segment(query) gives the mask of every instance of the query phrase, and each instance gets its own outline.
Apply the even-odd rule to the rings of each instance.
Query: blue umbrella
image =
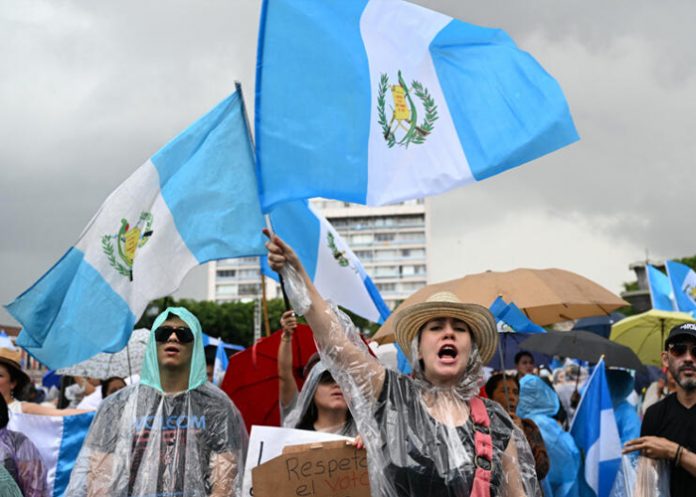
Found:
[[[614,312],[609,315],[596,316],[578,319],[575,323],[572,329],[573,331],[580,330],[589,331],[608,339],[610,335],[612,325],[626,317],[623,314],[618,312]]]

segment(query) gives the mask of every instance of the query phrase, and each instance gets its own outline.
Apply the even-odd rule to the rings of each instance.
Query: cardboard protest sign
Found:
[[[251,430],[244,472],[242,497],[251,497],[256,495],[252,487],[252,469],[261,464],[281,455],[286,446],[341,440],[345,443],[349,438],[334,434],[313,431],[254,425]]]
[[[367,454],[365,450],[346,445],[345,440],[286,447],[281,455],[252,469],[253,493],[254,497],[370,497],[370,491],[367,461]]]

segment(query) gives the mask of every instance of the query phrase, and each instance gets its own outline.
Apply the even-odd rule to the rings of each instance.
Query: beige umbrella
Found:
[[[504,272],[490,271],[427,286],[417,291],[403,302],[399,307],[408,306],[424,301],[435,292],[448,291],[455,293],[463,302],[474,303],[489,307],[499,295],[507,302],[513,302],[535,323],[543,326],[563,321],[598,315],[607,315],[619,308],[629,305],[626,301],[591,280],[569,271],[558,269],[531,269],[522,268]],[[378,331],[373,338],[382,343],[393,341],[393,313]]]

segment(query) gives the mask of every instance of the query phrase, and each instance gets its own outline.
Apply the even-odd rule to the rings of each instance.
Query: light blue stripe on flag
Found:
[[[619,469],[621,458],[621,444],[610,394],[606,378],[604,359],[601,359],[589,380],[584,393],[572,422],[570,431],[578,447],[584,453],[584,481],[595,497],[608,497]]]
[[[55,369],[74,364],[73,358],[79,357],[85,359],[94,355],[94,351],[116,352],[125,347],[130,334],[108,333],[99,333],[98,327],[107,325],[113,330],[132,330],[136,320],[127,303],[84,258],[83,252],[72,247],[52,269],[7,307],[8,311],[24,325],[16,342],[42,363],[49,364]],[[83,334],[75,335],[74,330],[86,330]]]
[[[484,28],[453,19],[435,38],[430,47],[434,65],[474,177],[479,181],[542,156],[577,140],[578,138],[563,92],[557,82],[528,54],[520,51],[510,37],[502,30]]]
[[[670,283],[668,276],[663,273],[650,264],[646,264],[647,276],[650,293],[652,308],[658,310],[671,311],[675,310],[674,307],[672,297],[672,286]]]
[[[151,159],[159,174],[161,193],[175,221],[177,229],[188,248],[200,263],[218,259],[238,257],[263,253],[264,239],[259,227],[263,226],[255,176],[253,151],[246,123],[241,93],[238,90],[157,152]]]
[[[56,464],[55,479],[53,497],[62,497],[69,483],[71,473],[91,424],[95,412],[63,417],[63,428],[57,465]]]
[[[368,65],[358,23],[367,0],[321,2],[302,0],[264,0],[258,46],[256,100],[256,151],[259,169],[262,160],[274,169],[260,183],[262,204],[267,208],[284,199],[311,198],[319,180],[322,189],[331,193],[327,196],[364,204],[367,185],[367,149],[370,115],[370,95],[364,91],[370,84]],[[278,138],[295,145],[290,156],[285,148],[275,147]],[[330,175],[325,174],[328,166],[332,170]],[[287,197],[284,192],[292,192],[292,197]],[[362,186],[355,190],[353,182]]]
[[[678,311],[687,312],[692,312],[696,311],[696,272],[688,266],[672,261],[666,261],[667,273],[669,277],[674,294]]]

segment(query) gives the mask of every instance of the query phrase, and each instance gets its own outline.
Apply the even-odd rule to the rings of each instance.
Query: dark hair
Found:
[[[516,366],[519,362],[520,362],[521,358],[526,356],[532,359],[533,363],[535,360],[533,356],[530,352],[522,350],[517,353],[514,357],[514,362]]]
[[[125,383],[124,379],[120,377],[116,377],[114,376],[100,382],[101,386],[102,399],[106,398],[107,397],[108,389],[110,383],[115,380],[119,380]]]
[[[1,394],[0,397],[0,429],[5,428],[9,422],[9,409],[5,400]]]
[[[60,389],[59,396],[57,404],[57,409],[65,409],[70,404],[70,400],[65,396],[65,392],[66,388],[75,383],[74,377],[70,376],[62,376],[60,382]]]
[[[318,410],[313,398],[311,399],[308,409],[304,412],[302,417],[295,427],[297,429],[315,431],[314,424],[317,420],[318,416]],[[354,421],[350,409],[347,409],[343,432],[351,431]],[[331,374],[329,371],[325,371],[322,376],[327,373]],[[318,387],[319,382],[318,380],[317,385]]]
[[[487,395],[489,399],[492,399],[493,393],[501,382],[505,379],[514,381],[519,389],[519,381],[517,377],[512,375],[507,374],[502,372],[499,372],[492,375],[486,383],[484,388]]]

